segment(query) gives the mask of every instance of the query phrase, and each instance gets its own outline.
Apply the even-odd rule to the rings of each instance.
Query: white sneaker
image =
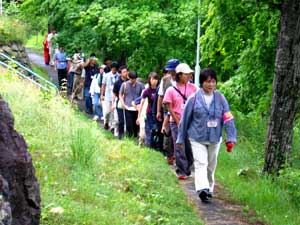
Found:
[[[99,118],[96,114],[93,118],[94,121],[98,120]]]

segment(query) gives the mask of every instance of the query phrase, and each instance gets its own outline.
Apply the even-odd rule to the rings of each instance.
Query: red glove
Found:
[[[235,143],[233,142],[227,142],[226,144],[227,148],[227,152],[231,153],[233,149],[233,147]]]

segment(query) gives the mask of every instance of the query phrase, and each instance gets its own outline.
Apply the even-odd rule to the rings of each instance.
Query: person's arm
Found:
[[[229,105],[226,99],[222,94],[221,96],[221,103],[223,107],[222,114],[222,120],[225,128],[226,134],[226,143],[232,142],[235,143],[237,142],[236,135],[236,130],[234,122],[234,118],[231,112],[230,111]]]
[[[178,117],[173,110],[171,106],[171,103],[167,102],[165,102],[167,109],[170,114],[177,125],[178,127],[179,123],[179,118]]]
[[[138,109],[138,114],[137,121],[136,122],[138,126],[140,124],[140,120],[141,112],[142,111],[145,100],[145,98],[142,98],[140,105],[140,107]]]
[[[166,117],[165,115],[163,122],[161,130],[161,133],[165,134],[166,132],[166,127],[169,122],[170,117],[168,114]]]
[[[115,104],[116,96],[114,92],[112,95],[112,106],[111,111],[113,112],[116,106]]]
[[[128,109],[129,108],[125,105],[124,96],[124,91],[126,83],[125,81],[121,86],[119,94],[119,100],[124,108],[124,109]]]
[[[157,107],[156,118],[158,121],[162,121],[162,116],[161,111],[163,99],[163,94],[164,96],[163,89],[163,84],[164,80],[162,79],[160,84],[159,85],[158,96],[157,103]]]
[[[85,67],[89,65],[90,61],[90,59],[89,59],[85,62],[83,62],[83,67]]]
[[[101,89],[101,101],[105,100],[104,99],[105,90],[106,86],[103,82],[102,84]]]
[[[156,117],[158,121],[162,121],[162,116],[161,111],[163,99],[163,96],[158,96],[157,105],[157,112]]]

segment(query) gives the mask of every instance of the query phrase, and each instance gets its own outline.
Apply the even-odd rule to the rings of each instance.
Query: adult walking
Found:
[[[122,104],[125,109],[125,115],[127,135],[130,137],[137,137],[139,128],[137,124],[138,111],[137,110],[133,105],[134,102],[139,96],[140,98],[143,88],[144,90],[144,86],[141,82],[137,81],[138,76],[136,72],[134,71],[130,71],[128,76],[129,80],[123,83],[120,90],[119,97],[120,100]]]
[[[185,140],[183,147],[183,150],[176,145],[176,141],[178,133],[178,126],[183,112],[184,106],[189,96],[193,95],[197,91],[197,87],[193,84],[189,82],[190,75],[194,71],[190,69],[189,65],[185,63],[180,63],[176,68],[176,77],[175,75],[176,84],[168,88],[164,97],[163,101],[166,105],[167,109],[171,116],[170,119],[170,125],[172,137],[174,145],[174,149],[176,165],[176,172],[178,179],[185,180],[191,173],[190,168],[192,161],[185,152],[192,152],[187,148],[190,148],[190,144]]]
[[[48,38],[48,34],[47,34],[43,42],[44,59],[45,65],[49,65],[50,61],[50,57],[49,46],[50,48]]]
[[[140,123],[141,118],[141,112],[146,99],[148,100],[147,110],[146,111],[145,130],[145,145],[149,147],[152,147],[151,142],[151,136],[153,128],[154,122],[155,122],[153,117],[152,110],[153,101],[154,101],[156,95],[156,91],[159,84],[159,78],[157,73],[155,72],[151,72],[148,77],[148,88],[147,88],[143,91],[142,98],[138,115],[138,123]]]
[[[162,122],[162,131],[165,135],[164,136],[164,148],[163,146],[164,153],[167,157],[167,160],[170,165],[173,165],[175,157],[174,154],[174,150],[173,145],[170,128],[168,121],[169,116],[167,111],[165,107],[162,107],[162,104],[164,96],[168,87],[172,86],[176,84],[176,80],[175,79],[176,73],[175,68],[179,65],[180,61],[177,59],[170,59],[166,64],[165,68],[166,74],[162,79],[159,86],[157,104],[157,108],[156,119],[160,122]]]
[[[117,128],[116,126],[117,122],[117,112],[115,116],[112,110],[113,103],[112,100],[113,91],[114,83],[118,80],[119,76],[118,70],[119,66],[117,62],[113,62],[111,65],[111,70],[109,73],[105,73],[105,74],[102,81],[101,94],[101,99],[103,106],[104,125],[104,129],[108,130],[109,128],[116,136]]]
[[[218,154],[222,140],[222,127],[225,126],[226,134],[227,134],[226,141],[227,151],[231,152],[233,147],[236,142],[236,131],[233,117],[230,111],[228,102],[224,96],[220,92],[216,90],[217,78],[216,74],[211,68],[206,68],[201,71],[200,76],[200,85],[201,87],[193,97],[189,98],[185,106],[183,114],[179,126],[177,142],[176,142],[181,149],[186,138],[189,137],[191,144],[194,159],[195,173],[195,186],[200,198],[203,202],[207,202],[212,195],[214,188],[214,175],[217,164],[217,160]]]
[[[99,70],[98,67],[96,55],[93,52],[90,56],[89,60],[83,64],[84,70],[85,70],[84,85],[84,95],[85,101],[86,113],[91,114],[93,114],[93,108],[92,100],[90,92],[90,88],[92,80],[94,75],[98,73]],[[83,78],[83,77],[82,76],[81,84],[82,86]]]
[[[59,51],[55,56],[55,70],[57,70],[58,76],[59,89],[61,90],[63,82],[64,79],[66,83],[67,81],[67,60],[65,52],[64,52],[62,47],[59,47]]]
[[[125,120],[124,122],[125,116],[125,112],[121,102],[119,99],[119,94],[122,84],[128,80],[128,70],[126,66],[121,66],[120,68],[121,74],[119,79],[114,83],[113,92],[113,99],[112,101],[117,103],[114,105],[113,106],[113,111],[116,109],[118,116],[118,138],[121,139],[123,138],[125,129],[124,130]]]

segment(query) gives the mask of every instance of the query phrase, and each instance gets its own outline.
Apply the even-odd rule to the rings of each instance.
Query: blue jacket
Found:
[[[214,91],[213,99],[209,109],[207,107],[204,101],[202,93],[202,88],[194,95],[189,98],[185,106],[182,117],[179,124],[178,135],[176,143],[180,144],[184,143],[185,138],[188,137],[198,142],[203,142],[218,143],[222,134],[222,130],[224,124],[227,136],[226,138],[226,142],[236,142],[236,129],[234,123],[233,117],[229,109],[228,103],[225,97],[218,91]],[[216,127],[208,127],[208,120],[213,120],[217,122]]]

